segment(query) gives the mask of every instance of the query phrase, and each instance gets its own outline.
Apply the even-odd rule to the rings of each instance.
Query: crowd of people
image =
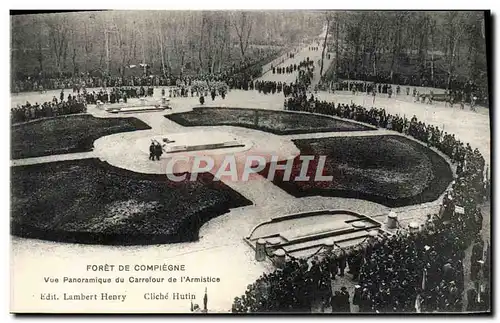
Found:
[[[352,119],[404,133],[438,149],[449,157],[457,166],[456,177],[451,187],[445,194],[439,214],[429,214],[422,230],[414,233],[402,227],[391,237],[379,237],[375,240],[359,245],[348,251],[325,252],[322,258],[315,255],[312,261],[290,257],[283,268],[262,277],[248,288],[244,295],[235,299],[232,312],[283,312],[290,311],[309,312],[316,303],[323,311],[329,302],[333,312],[349,311],[340,291],[332,294],[336,273],[343,275],[346,266],[357,284],[352,300],[353,304],[359,306],[359,312],[385,313],[390,312],[460,312],[464,308],[473,311],[486,311],[490,308],[489,263],[489,247],[485,256],[480,232],[482,225],[480,205],[488,194],[489,181],[485,175],[485,160],[479,152],[437,127],[423,123],[414,116],[410,119],[387,113],[384,109],[366,108],[355,105],[335,104],[310,98],[301,93],[286,99],[285,104],[288,110],[322,113]],[[464,291],[464,267],[465,249],[475,242],[471,259],[471,280],[475,282],[475,288]],[[468,294],[466,307],[463,303],[464,293]],[[481,284],[485,278],[487,283]]]
[[[479,86],[471,81],[453,79],[449,80],[447,74],[442,76],[436,75],[433,77],[423,75],[420,77],[413,75],[410,76],[400,75],[396,73],[389,73],[380,72],[376,75],[369,73],[355,72],[357,73],[348,73],[344,71],[340,71],[336,76],[336,82],[340,83],[342,89],[352,91],[351,88],[346,89],[346,83],[354,84],[356,91],[361,92],[366,91],[366,84],[398,84],[402,87],[429,87],[449,90],[455,99],[454,103],[463,99],[465,103],[472,103],[472,100],[485,104],[488,102],[488,89]],[[348,79],[357,80],[363,80],[361,81],[347,82]],[[322,79],[327,82],[332,80]],[[378,93],[382,93],[380,90]]]
[[[127,103],[128,99],[133,98],[152,97],[154,93],[154,87],[150,86],[146,87],[142,86],[119,86],[121,87],[102,88],[98,90],[89,91],[85,88],[73,88],[73,94],[68,94],[68,98],[64,102],[64,88],[60,93],[59,101],[55,96],[52,101],[41,104],[36,103],[33,105],[28,102],[24,105],[19,105],[11,110],[11,119],[14,123],[27,121],[44,117],[51,117],[68,114],[81,113],[86,112],[86,108],[87,104],[108,103],[112,104],[121,102]],[[206,97],[211,96],[213,101],[218,94],[224,99],[230,87],[225,83],[220,81],[209,81],[193,80],[188,82],[178,82],[179,87],[170,87],[168,90],[168,97],[188,97],[190,92],[192,97]],[[161,91],[162,98],[167,98],[167,93],[164,87]],[[253,84],[249,86],[253,89]]]
[[[290,74],[297,71],[297,70],[310,68],[314,68],[314,62],[307,57],[306,59],[298,63],[300,64],[291,64],[287,66],[279,67],[281,66],[274,67],[273,65],[272,69],[272,73],[275,74]]]
[[[225,82],[217,81],[209,81],[195,80],[189,83],[185,82],[181,82],[177,84],[177,86],[168,88],[168,98],[185,97],[202,97],[200,96],[208,97],[209,92],[213,100],[218,94],[224,98],[229,90],[229,86]],[[162,97],[166,97],[167,93],[166,89],[162,87],[161,93]]]
[[[16,79],[12,81],[12,93],[35,91],[44,92],[48,90],[61,89],[71,89],[96,88],[119,87],[128,86],[133,87],[144,86],[142,87],[178,86],[179,82],[188,84],[194,80],[205,81],[218,81],[225,82],[231,88],[238,89],[248,87],[248,81],[261,75],[263,66],[285,52],[276,48],[268,51],[263,51],[237,63],[234,63],[223,68],[219,71],[213,71],[197,72],[193,74],[179,75],[169,74],[165,75],[157,74],[151,74],[149,68],[141,75],[111,75],[98,71],[74,74],[65,72],[57,75],[53,74],[16,75]]]
[[[270,94],[281,93],[284,87],[288,85],[284,82],[266,81],[255,81],[254,84],[255,90],[256,90],[260,93],[266,94]]]
[[[306,93],[311,84],[313,76],[314,69],[314,65],[311,61],[305,60],[308,63],[300,65],[297,76],[295,82],[285,83],[287,82],[265,81],[256,81],[252,82],[251,88],[255,88],[259,93],[268,94],[283,93],[285,97],[296,95],[299,93]]]
[[[412,90],[409,86],[403,87],[399,85],[383,84],[370,82],[342,80],[336,83],[331,83],[329,87],[329,91],[348,91],[355,95],[358,93],[365,93],[368,95],[387,94],[390,99],[394,95],[406,94],[407,96],[412,95],[415,102],[419,102],[432,104],[434,100],[439,101],[444,101],[446,105],[454,106],[452,105],[459,103],[463,110],[465,103],[469,103],[473,110],[478,99],[478,98],[474,92],[467,92],[464,90],[445,90],[443,95],[434,94],[431,89],[428,94],[422,93],[414,86]]]
[[[244,295],[235,298],[232,309],[233,313],[306,312],[311,312],[314,300],[320,300],[319,306],[323,310],[330,306],[334,312],[350,312],[350,297],[345,285],[332,294],[331,279],[335,280],[336,275],[344,276],[344,271],[347,257],[344,253],[340,258],[314,259],[310,265],[307,260],[294,258],[287,262],[283,269],[262,275],[254,284],[250,285]]]
[[[11,122],[14,123],[24,122],[45,117],[53,117],[70,114],[83,113],[87,112],[87,104],[96,104],[98,102],[115,104],[121,101],[127,103],[128,98],[137,98],[149,96],[153,96],[154,88],[151,86],[146,88],[142,86],[138,87],[126,86],[121,87],[103,88],[97,91],[88,91],[84,88],[77,88],[73,89],[73,93],[69,93],[65,101],[65,96],[64,89],[60,91],[59,99],[54,96],[51,101],[40,104],[36,103],[32,105],[31,103],[27,102],[23,105],[18,105],[11,109]]]
[[[344,91],[349,91],[355,94],[359,92],[366,92],[366,94],[370,94],[373,92],[381,93],[385,94],[394,93],[394,89],[393,89],[391,84],[386,84],[358,81],[349,81],[343,80],[334,84],[333,90]],[[395,89],[395,94],[399,95],[401,92],[401,88],[398,84]],[[410,95],[410,87],[406,87],[406,95]]]
[[[17,105],[15,108],[11,109],[11,124],[25,122],[37,119],[49,117],[54,117],[71,114],[84,113],[87,111],[86,103],[82,95],[74,95],[68,94],[67,100],[61,99],[59,100],[55,97],[50,101],[39,104],[37,101],[34,105],[28,102],[22,105]]]
[[[36,103],[33,105],[28,102],[24,105],[19,105],[11,110],[11,116],[12,122],[22,122],[45,117],[51,117],[61,115],[87,112],[86,109],[87,104],[108,103],[112,104],[121,102],[127,103],[128,99],[133,98],[152,97],[154,93],[154,87],[150,86],[146,87],[142,86],[119,86],[121,87],[102,88],[98,90],[89,91],[85,88],[73,88],[73,94],[68,94],[67,101],[64,101],[64,88],[60,93],[59,101],[55,96],[52,101],[41,104]],[[229,89],[226,83],[219,81],[207,81],[194,80],[187,82],[178,82],[179,87],[170,87],[168,90],[168,97],[188,97],[190,92],[191,97],[206,97],[211,96],[213,101],[218,94],[224,99]],[[161,91],[162,98],[167,98],[167,93],[164,87]]]
[[[121,87],[117,87],[109,88],[105,89],[103,88],[96,92],[96,91],[89,92],[84,88],[82,92],[85,99],[88,104],[96,104],[98,100],[103,103],[112,103],[110,104],[119,103],[122,99],[123,103],[127,103],[128,99],[133,98],[139,98],[148,96],[152,97],[155,89],[151,86],[146,88],[142,86],[138,87],[126,86]]]
[[[254,85],[255,89],[260,93],[267,94],[272,94],[279,93],[283,92],[284,96],[287,97],[296,93],[302,93],[306,91],[308,86],[305,84],[310,84],[312,76],[311,72],[307,72],[307,73],[299,75],[295,82],[287,83],[283,82],[267,81],[255,81]]]
[[[490,290],[488,285],[481,284],[481,280],[490,279],[490,247],[484,255],[484,244],[480,236],[482,224],[481,204],[489,193],[489,180],[485,178],[485,161],[479,151],[436,126],[424,124],[415,117],[409,118],[390,114],[381,109],[321,101],[308,93],[314,70],[314,63],[308,58],[302,62],[283,67],[272,67],[273,74],[287,74],[299,71],[295,83],[251,80],[262,71],[262,65],[252,62],[247,62],[224,73],[203,75],[196,78],[136,77],[125,80],[118,77],[105,79],[86,75],[77,80],[73,77],[38,80],[29,78],[20,83],[16,91],[43,90],[55,88],[74,88],[65,101],[63,92],[49,102],[19,105],[11,111],[11,123],[25,122],[39,118],[86,112],[87,103],[94,104],[98,101],[113,103],[128,99],[153,95],[153,86],[174,86],[167,89],[169,97],[199,96],[201,105],[210,92],[213,101],[218,94],[224,98],[229,89],[257,90],[265,94],[284,93],[286,110],[311,112],[351,119],[411,136],[447,155],[456,164],[456,177],[451,187],[444,196],[440,213],[428,215],[424,230],[412,233],[402,228],[391,237],[381,237],[348,249],[337,248],[332,252],[326,252],[309,259],[290,258],[283,267],[261,277],[247,289],[243,296],[235,298],[232,311],[236,313],[261,312],[309,312],[317,305],[322,312],[328,307],[333,312],[351,312],[351,303],[358,306],[360,312],[458,312],[465,307],[473,312],[489,310]],[[400,94],[402,89],[410,96],[410,86],[392,88],[387,78],[381,77],[365,82],[339,82],[336,90],[372,93]],[[465,249],[474,243],[470,264],[471,280],[478,283],[473,289],[464,290],[464,265]],[[336,277],[346,275],[346,269],[357,286],[352,296],[345,286],[336,286]],[[159,160],[163,151],[161,144],[152,142],[150,146],[150,160]],[[449,96],[464,96],[467,90],[447,92]],[[87,92],[86,87],[104,87],[98,91]],[[463,294],[467,292],[467,304],[463,304]],[[419,94],[414,87],[412,95],[417,98]],[[400,84],[416,85],[406,80]],[[167,94],[162,88],[162,98]],[[475,87],[470,84],[468,92]],[[318,50],[317,46],[308,49]]]

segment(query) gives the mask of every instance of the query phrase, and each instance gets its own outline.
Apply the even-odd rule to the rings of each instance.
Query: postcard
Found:
[[[258,314],[279,313],[336,314],[399,313],[410,314],[491,313],[491,120],[491,31],[489,11],[387,11],[289,10],[231,11],[108,10],[64,12],[11,12],[10,209],[11,313],[109,313]]]

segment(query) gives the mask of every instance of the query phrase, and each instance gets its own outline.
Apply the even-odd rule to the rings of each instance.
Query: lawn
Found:
[[[148,125],[136,118],[97,118],[88,114],[83,115],[75,115],[43,119],[28,123],[13,125],[11,128],[11,159],[17,159],[44,156],[56,154],[61,154],[92,151],[93,147],[93,142],[97,139],[104,136],[122,132],[151,129]]]
[[[361,124],[343,120],[336,119],[328,116],[311,114],[279,111],[251,109],[229,108],[196,108],[192,111],[167,115],[165,117],[183,126],[217,126],[221,125],[243,127],[272,133],[278,135],[286,135],[325,132],[357,131],[372,130],[376,129]]]
[[[415,141],[401,136],[393,135],[380,136],[342,137],[296,140],[293,141],[300,150],[302,155],[315,155],[315,160],[310,164],[308,173],[311,177],[309,181],[294,181],[300,171],[302,163],[297,157],[294,162],[294,166],[290,181],[283,181],[283,171],[277,171],[273,183],[294,196],[299,197],[316,195],[355,198],[367,200],[391,207],[396,207],[423,203],[436,200],[445,190],[454,177],[448,163],[437,153]],[[327,156],[323,175],[333,175],[333,181],[314,182],[317,163],[320,155]],[[261,174],[267,177],[268,166]]]
[[[140,174],[113,167],[97,159],[76,160],[15,167],[11,167],[11,233],[22,237],[75,243],[133,245],[184,242],[197,240],[200,227],[209,220],[227,212],[231,209],[252,204],[251,202],[221,182],[212,180],[213,176],[209,173],[199,174],[197,181],[173,182],[168,180],[166,175]]]

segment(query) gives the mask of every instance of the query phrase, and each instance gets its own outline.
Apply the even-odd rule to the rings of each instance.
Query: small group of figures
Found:
[[[160,158],[163,153],[163,147],[166,145],[162,145],[157,141],[153,139],[151,142],[149,149],[150,154],[149,155],[149,160],[160,160]]]
[[[210,94],[213,102],[217,96],[216,90],[215,89],[211,89]],[[205,96],[203,95],[202,94],[199,98],[199,102],[202,106],[205,102]],[[226,95],[225,91],[223,91],[219,93],[224,100]],[[204,93],[206,94],[207,97],[208,95],[208,93]]]
[[[211,97],[213,102],[219,94],[224,100],[229,90],[228,86],[225,82],[215,81],[210,82],[204,81],[193,81],[190,87],[180,86],[168,89],[169,98],[184,97],[189,97],[189,93],[191,93],[191,97],[199,97],[200,104],[204,104],[205,100],[205,97]],[[166,98],[166,91],[164,87],[161,92],[162,98]]]
[[[196,96],[200,96],[199,95],[193,88],[182,87],[173,87],[175,88],[171,88],[168,90],[169,94],[169,98],[184,97],[189,97],[189,92],[191,92],[191,96],[192,98],[195,94],[195,91],[196,93]],[[162,92],[162,96],[165,96],[165,89],[163,88],[161,94]]]

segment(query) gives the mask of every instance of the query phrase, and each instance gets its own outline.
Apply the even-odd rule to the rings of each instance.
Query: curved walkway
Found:
[[[370,131],[332,132],[316,133],[280,136],[257,130],[230,126],[204,127],[183,127],[163,117],[166,113],[164,111],[127,114],[112,114],[104,111],[92,105],[87,111],[96,117],[104,118],[111,117],[135,117],[150,125],[152,129],[132,132],[120,133],[102,137],[94,142],[94,152],[48,156],[11,161],[11,166],[16,166],[67,160],[97,157],[116,167],[142,173],[152,173],[163,174],[166,170],[166,164],[170,158],[163,158],[158,162],[149,160],[147,150],[137,144],[158,136],[174,138],[176,136],[202,133],[206,136],[217,135],[225,133],[248,142],[249,148],[242,151],[222,151],[216,152],[204,151],[199,154],[214,156],[223,153],[235,154],[237,161],[251,154],[270,156],[278,155],[281,161],[296,157],[300,152],[291,140],[296,139],[321,138],[327,137],[356,136],[402,135],[411,139],[416,139],[389,130],[381,129]],[[390,209],[375,203],[362,200],[331,197],[313,197],[295,198],[260,175],[256,175],[256,179],[248,182],[233,181],[222,178],[223,182],[254,203],[253,207],[244,207],[243,209],[256,209],[260,216],[252,216],[252,223],[257,224],[255,220],[263,220],[272,218],[279,214],[283,215],[300,210],[307,210],[337,207],[345,202],[344,208],[370,215],[381,222],[386,222],[385,218]],[[416,206],[399,207],[392,210],[400,214],[400,221],[403,225],[415,220],[422,221],[422,214],[437,213],[442,195],[438,200]],[[194,107],[187,105],[191,98],[181,98],[173,104],[181,103],[173,111],[188,111]],[[214,219],[203,226],[213,228]],[[220,99],[214,105],[220,106]],[[260,95],[268,98],[276,96]],[[366,205],[358,210],[359,205]],[[307,201],[316,201],[311,204]],[[246,211],[245,214],[254,213]],[[249,217],[245,216],[247,222]]]
[[[313,197],[295,198],[262,177],[250,182],[230,181],[224,182],[255,204],[250,206],[234,209],[208,222],[201,228],[199,242],[168,245],[121,247],[66,244],[12,237],[12,282],[16,287],[12,295],[12,304],[25,304],[26,297],[18,291],[29,290],[34,294],[45,291],[47,287],[40,278],[29,273],[34,267],[43,275],[65,276],[72,272],[82,273],[87,264],[100,264],[109,259],[119,259],[120,263],[135,264],[144,260],[150,264],[172,263],[185,265],[190,276],[208,276],[221,277],[221,284],[208,285],[209,307],[212,312],[227,312],[230,308],[234,297],[243,294],[248,284],[254,282],[262,273],[274,270],[270,262],[255,262],[253,252],[242,239],[257,224],[277,216],[304,211],[328,209],[349,209],[355,212],[371,216],[383,223],[390,209],[381,205],[363,200],[329,197]],[[190,130],[164,118],[164,114],[188,111],[198,105],[198,98],[171,98],[173,109],[169,111],[127,114],[122,117],[135,117],[150,125],[153,129],[113,135],[97,139],[94,152],[41,157],[10,161],[12,166],[16,166],[65,160],[99,157],[118,167],[129,167],[142,172],[163,172],[161,163],[150,162],[142,149],[130,148],[135,146],[134,142],[144,137],[182,133]],[[422,121],[442,127],[480,150],[487,160],[490,156],[489,137],[489,120],[487,115],[410,103],[381,97],[376,99],[376,106],[385,108],[389,112],[407,116],[416,115]],[[265,151],[276,151],[284,155],[296,153],[290,139],[317,138],[321,137],[396,134],[390,131],[383,130],[341,133],[321,133],[285,136],[276,136],[258,131],[233,127],[214,127],[218,130],[253,140],[253,149]],[[205,106],[219,106],[279,110],[283,109],[283,94],[264,95],[254,91],[244,91],[232,90],[225,99],[207,100]],[[190,306],[189,301],[164,304],[144,300],[141,295],[152,288],[148,285],[137,285],[127,286],[130,297],[128,307],[131,312],[138,311],[154,313],[187,312]],[[422,221],[422,214],[435,213],[439,210],[439,200],[421,205],[392,209],[400,215],[400,224],[405,225],[412,221]],[[371,105],[371,98],[363,95],[357,96],[319,92],[318,98],[330,101]],[[119,307],[99,302],[87,304],[87,311],[119,312]],[[33,298],[30,302],[30,311],[35,312],[47,312],[48,303]],[[201,305],[205,284],[195,285],[185,291],[198,295],[195,303]],[[120,117],[120,114],[111,114],[90,105],[88,112],[97,117]],[[50,100],[57,90],[42,95],[30,94],[30,102]],[[14,101],[24,103],[26,99],[19,95]],[[156,88],[153,96],[160,97],[161,88]],[[212,131],[203,127],[196,127],[191,130]],[[314,54],[303,52],[297,58]],[[286,81],[284,74],[279,81]]]

